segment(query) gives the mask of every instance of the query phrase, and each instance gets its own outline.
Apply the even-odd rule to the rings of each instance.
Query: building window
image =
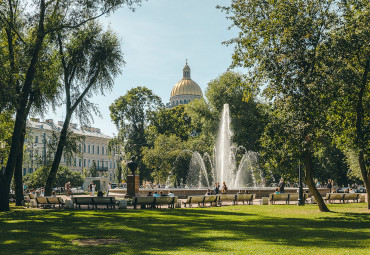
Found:
[[[102,145],[102,155],[104,155],[104,147]]]
[[[35,136],[35,143],[38,143],[38,136]]]
[[[83,145],[79,144],[79,152],[82,152],[82,146]]]
[[[86,144],[84,144],[84,153],[86,153]]]
[[[79,167],[81,167],[82,160],[80,158],[79,161]]]
[[[100,154],[100,149],[98,145],[97,148],[97,154]]]
[[[90,153],[90,145],[88,145],[88,153]]]
[[[27,172],[26,168],[23,168],[23,176],[27,174]]]
[[[86,167],[86,159],[84,159],[84,161],[83,166]]]
[[[92,154],[95,154],[95,145],[92,145]]]
[[[88,161],[88,167],[90,167],[90,158]]]
[[[112,161],[108,161],[110,162],[110,168],[112,168]]]

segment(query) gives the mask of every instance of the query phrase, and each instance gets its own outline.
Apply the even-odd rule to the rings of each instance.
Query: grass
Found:
[[[162,254],[337,254],[370,254],[370,214],[366,207],[365,203],[330,204],[331,213],[319,213],[317,206],[311,205],[300,207],[293,205],[270,205],[266,206],[254,205],[227,206],[223,207],[179,209],[145,210],[48,210],[12,208],[10,212],[0,213],[0,254]],[[118,244],[111,244],[96,246],[80,246],[71,240],[86,238],[117,238],[123,241]]]

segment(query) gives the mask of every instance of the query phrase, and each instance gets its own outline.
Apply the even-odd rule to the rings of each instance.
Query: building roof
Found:
[[[37,119],[32,120],[31,118],[31,120],[27,120],[27,127],[31,127],[29,128],[44,130],[52,132],[52,131],[56,131],[60,132],[62,130],[63,126],[64,125],[60,125],[60,123],[56,124],[51,119],[51,122],[41,122]],[[71,124],[70,128],[73,132],[74,133],[80,135],[93,137],[106,139],[110,139],[113,138],[109,136],[101,133],[100,129],[88,127],[85,127],[81,129],[78,129],[76,124]]]

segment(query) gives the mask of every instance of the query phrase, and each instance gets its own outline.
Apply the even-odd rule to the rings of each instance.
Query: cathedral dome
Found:
[[[190,68],[186,61],[186,64],[183,69],[183,76],[182,80],[181,80],[175,84],[171,92],[170,97],[170,101],[171,107],[181,104],[185,104],[195,99],[204,97],[201,89],[199,85],[191,79],[190,74]]]
[[[197,83],[190,79],[182,79],[182,80],[176,83],[171,92],[171,98],[172,96],[185,95],[197,95],[202,97],[203,95],[202,91],[200,87]]]

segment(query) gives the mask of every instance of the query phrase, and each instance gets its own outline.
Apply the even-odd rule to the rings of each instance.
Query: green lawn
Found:
[[[344,204],[328,205],[333,212],[329,213],[319,213],[317,206],[311,205],[300,207],[293,205],[271,205],[267,206],[253,205],[246,205],[205,208],[146,210],[59,210],[19,209],[13,208],[12,212],[0,213],[0,254],[147,254],[307,254],[370,254],[370,215],[365,203]],[[119,238],[122,243],[96,246],[79,246],[71,241],[86,238]]]

